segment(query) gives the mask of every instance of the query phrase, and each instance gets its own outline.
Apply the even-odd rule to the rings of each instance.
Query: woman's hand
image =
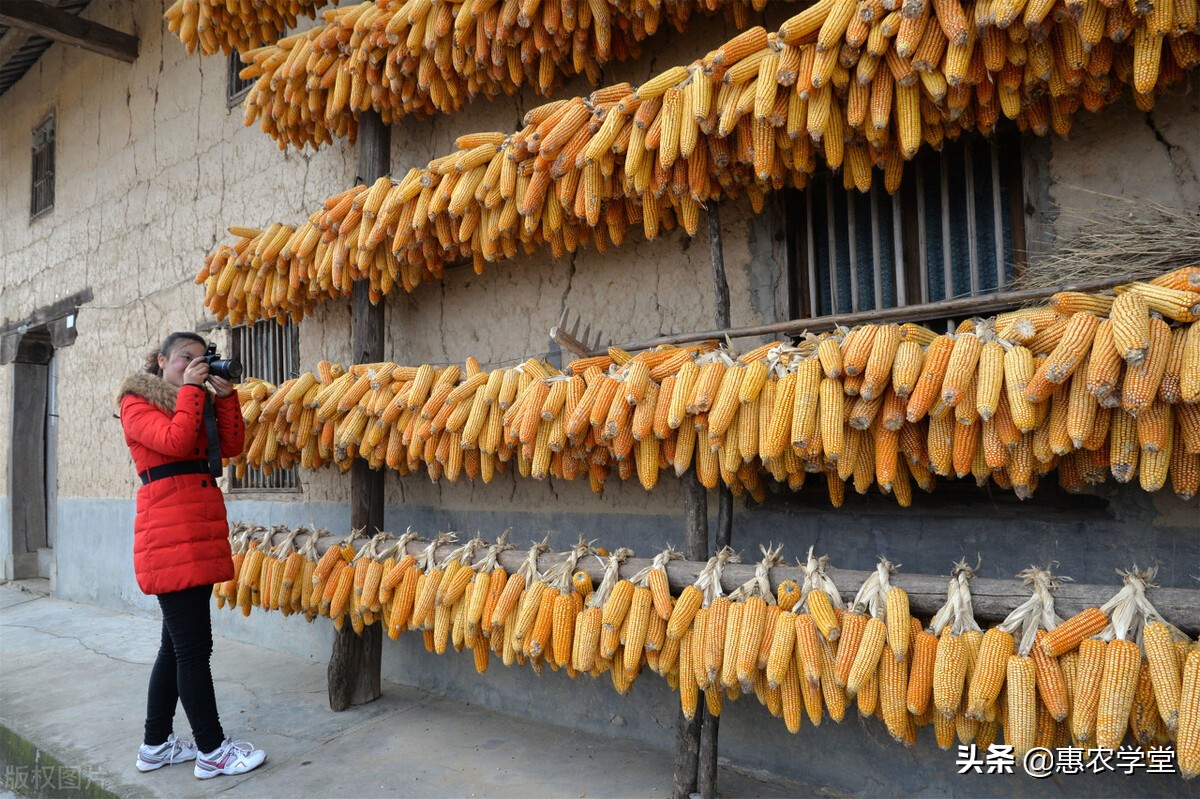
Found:
[[[210,378],[209,371],[209,366],[202,355],[192,360],[183,372],[182,376],[184,384],[191,384],[201,386]]]
[[[233,384],[229,380],[210,374],[208,377],[208,382],[213,388],[217,397],[224,398],[232,395],[234,392]]]

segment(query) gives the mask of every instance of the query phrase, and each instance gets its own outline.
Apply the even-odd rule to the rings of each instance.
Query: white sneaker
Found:
[[[200,779],[207,779],[220,775],[236,775],[248,772],[256,768],[264,762],[266,757],[265,751],[254,748],[251,743],[244,741],[235,742],[228,738],[217,749],[210,753],[197,754],[194,775]]]
[[[198,754],[196,746],[189,740],[176,738],[172,733],[164,743],[156,747],[151,747],[144,744],[140,747],[136,765],[137,769],[142,772],[148,772],[168,765],[194,760]]]

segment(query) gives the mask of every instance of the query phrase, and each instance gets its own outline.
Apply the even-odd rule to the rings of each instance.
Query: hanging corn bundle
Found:
[[[1042,3],[999,14],[988,2],[914,4],[893,11],[854,0],[823,0],[786,21],[776,34],[752,27],[691,64],[673,66],[635,88],[622,83],[532,109],[518,132],[479,132],[460,137],[456,149],[395,180],[386,178],[336,194],[302,224],[232,229],[239,241],[216,248],[196,278],[206,285],[205,304],[221,319],[300,318],[319,302],[347,295],[355,281],[369,280],[373,299],[441,277],[446,264],[470,260],[476,269],[546,246],[557,259],[590,241],[599,252],[623,243],[638,226],[649,240],[680,226],[694,236],[703,203],[744,195],[761,211],[765,192],[788,185],[803,187],[821,159],[827,168],[841,169],[846,186],[868,191],[875,166],[883,170],[888,190],[897,189],[904,167],[923,143],[934,147],[967,131],[992,132],[1003,114],[1026,132],[1066,135],[1079,108],[1096,112],[1131,87],[1139,108],[1151,109],[1156,93],[1177,82],[1200,62],[1196,8],[1191,3],[1137,7]],[[313,59],[331,61],[295,39],[290,48],[266,55],[276,72],[261,75],[264,122],[269,130],[307,111],[314,126],[334,109],[334,133],[351,129],[342,107],[367,107],[385,95],[384,65],[358,57],[345,69],[322,66],[321,81],[335,84],[296,97]],[[333,133],[292,133],[301,141]]]
[[[1154,569],[1139,571],[1136,567],[1126,572],[1117,570],[1126,582],[1122,590],[1100,609],[1111,616],[1111,623],[1092,639],[1085,639],[1080,649],[1080,674],[1086,678],[1087,693],[1076,712],[1081,730],[1098,746],[1118,746],[1128,730],[1140,745],[1149,746],[1177,740],[1181,771],[1188,775],[1188,763],[1195,774],[1196,752],[1186,739],[1179,717],[1183,687],[1182,665],[1192,647],[1186,636],[1164,620],[1145,595],[1146,588],[1153,585]],[[1084,660],[1084,644],[1088,645],[1088,658]]]
[[[592,47],[579,47],[585,66],[572,65],[569,50],[565,58],[572,74],[587,73],[596,82],[595,74],[610,54],[622,54],[664,23],[683,27],[693,12],[725,9],[727,20],[737,29],[748,27],[750,10],[762,11],[766,0],[709,0],[702,4],[678,0],[636,0],[632,3],[549,0],[532,4],[525,0],[378,0],[339,8],[324,13],[338,43],[344,46],[351,41],[351,32],[383,34],[382,41],[370,42],[366,52],[353,47],[356,64],[378,65],[389,58],[415,75],[452,71],[465,84],[475,81],[508,79],[520,86],[523,72],[535,80],[562,60],[562,55],[546,64],[538,55],[551,47],[563,48],[582,33],[592,37]],[[170,29],[192,54],[198,49],[202,55],[239,50],[247,59],[251,50],[272,45],[287,30],[294,29],[300,16],[314,17],[330,0],[242,0],[240,5],[223,0],[176,0],[164,15]],[[388,50],[400,40],[405,53],[392,56]],[[319,78],[327,73],[308,64],[307,69]],[[370,85],[393,74],[382,71]],[[430,55],[427,63],[420,57],[423,50]],[[630,28],[639,35],[628,41]]]
[[[368,109],[378,112],[385,126],[409,115],[421,118],[457,111],[474,98],[514,94],[527,85],[546,97],[575,75],[586,75],[593,86],[600,81],[602,68],[611,61],[640,58],[642,42],[666,25],[684,33],[693,14],[722,10],[737,29],[747,27],[751,0],[721,0],[704,4],[681,0],[630,3],[550,0],[534,4],[513,0],[481,4],[456,0],[452,2],[365,2],[326,11],[324,24],[243,53],[242,79],[256,79],[244,102],[246,125],[256,123],[282,147],[316,147],[335,138],[355,138],[359,113]],[[753,5],[760,11],[766,0],[756,0]]]
[[[770,578],[782,564],[781,549],[765,547],[750,579],[726,595],[722,575],[739,557],[726,547],[676,596],[662,579],[679,554],[668,547],[629,579],[620,578],[620,569],[634,553],[625,548],[608,555],[582,540],[543,573],[537,568],[547,542],[534,543],[510,576],[498,558],[511,548],[506,535],[491,546],[476,538],[437,557],[456,537],[444,532],[418,550],[420,537],[410,531],[397,539],[384,532],[364,541],[357,531],[318,557],[316,543],[326,532],[247,527],[239,523],[230,530],[248,599],[245,608],[329,616],[335,625],[384,622],[392,639],[405,629],[421,631],[428,652],[468,651],[481,675],[495,655],[506,665],[562,670],[571,678],[609,676],[616,692],[626,694],[648,666],[678,692],[684,714],[694,716],[702,692],[708,709],[718,715],[725,703],[752,694],[794,734],[806,717],[815,728],[827,717],[841,723],[851,700],[864,718],[878,717],[895,741],[913,746],[918,728],[933,725],[939,747],[949,748],[954,740],[986,747],[1003,739],[1018,754],[1033,746],[1117,747],[1128,738],[1145,749],[1174,746],[1183,776],[1195,776],[1196,646],[1160,615],[1145,595],[1153,573],[1121,572],[1126,585],[1109,601],[1060,623],[1051,593],[1058,581],[1045,570],[1033,568],[1019,575],[1032,593],[1003,623],[982,636],[973,615],[969,583],[976,570],[959,561],[948,584],[947,600],[925,628],[909,612],[906,592],[895,583],[895,567],[882,558],[845,613],[823,556],[800,561],[802,580]],[[238,587],[215,586],[217,603],[235,609]],[[587,558],[599,558],[604,569],[596,586],[580,565]],[[1095,628],[1098,613],[1114,622],[1097,636],[1078,637]],[[249,552],[263,553],[255,564],[244,556]]]
[[[178,37],[190,53],[200,52],[203,56],[220,52],[229,53],[233,50],[245,51],[276,40],[283,31],[296,27],[298,19],[303,16],[313,18],[330,0],[176,0],[165,13],[168,29]]]
[[[964,561],[959,561],[955,566],[947,591],[947,601],[932,618],[927,633],[937,637],[932,676],[932,694],[935,735],[940,748],[947,750],[952,746],[956,735],[961,744],[968,745],[974,742],[980,731],[979,721],[966,716],[966,690],[972,678],[982,640],[982,632],[974,616],[969,582],[979,570],[980,562],[973,569]]]
[[[1200,486],[1200,329],[1184,311],[1200,294],[1168,287],[1193,273],[1183,270],[1149,282],[1119,287],[1115,298],[1176,297],[1174,305],[1120,304],[1107,294],[1057,295],[1051,307],[1038,307],[965,322],[956,333],[940,335],[920,325],[869,324],[802,339],[795,347],[774,341],[741,354],[708,343],[631,354],[619,349],[571,363],[566,374],[537,359],[486,371],[472,358],[463,366],[368,364],[345,368],[327,363],[278,386],[251,379],[238,387],[247,429],[247,452],[233,460],[237,470],[335,466],[344,473],[356,457],[405,475],[424,469],[432,480],[491,480],[512,467],[523,477],[586,480],[599,493],[612,473],[652,490],[665,468],[680,476],[693,466],[708,489],[723,483],[761,503],[770,487],[801,491],[809,475],[822,475],[832,504],[841,505],[848,481],[860,495],[875,487],[907,508],[913,501],[913,485],[932,492],[938,479],[973,478],[980,487],[991,482],[1025,500],[1053,471],[1066,491],[1079,492],[1110,477],[1155,492],[1169,485],[1182,500],[1191,500]],[[1118,315],[1104,318],[1076,307],[1086,303],[1098,312],[1105,304]],[[1134,341],[1124,352],[1142,351],[1132,366],[1116,341]]]

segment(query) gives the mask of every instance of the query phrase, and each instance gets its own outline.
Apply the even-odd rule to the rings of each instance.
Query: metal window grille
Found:
[[[240,55],[237,50],[231,50],[228,58],[227,101],[229,107],[241,102],[249,88],[255,83],[255,78],[244,79],[239,76],[240,71],[247,65],[242,63]]]
[[[52,113],[43,123],[33,130],[31,138],[32,166],[30,217],[35,219],[52,209],[54,204],[55,172],[55,115]]]
[[[841,174],[814,175],[805,191],[792,191],[786,199],[791,286],[789,302],[793,319],[927,304],[947,299],[988,294],[1009,288],[1024,259],[1022,193],[1019,141],[1015,134],[992,141],[966,136],[945,144],[941,151],[924,150],[906,166],[900,190],[889,196],[881,171],[877,171],[869,193],[844,188]]]
[[[232,328],[232,354],[242,361],[244,375],[256,377],[278,385],[297,374],[299,361],[298,328],[290,322],[280,325],[270,319],[251,325]],[[229,486],[234,491],[253,491],[296,490],[300,487],[296,468],[260,470],[247,465],[243,478],[237,478],[235,471],[231,469]]]

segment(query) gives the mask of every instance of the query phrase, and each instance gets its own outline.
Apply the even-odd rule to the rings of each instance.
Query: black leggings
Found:
[[[165,742],[171,733],[177,703],[181,700],[200,752],[211,752],[222,744],[224,735],[218,716],[210,664],[213,645],[210,615],[211,586],[199,586],[179,591],[157,595],[162,612],[163,621],[161,645],[150,676],[144,743],[154,747]]]

